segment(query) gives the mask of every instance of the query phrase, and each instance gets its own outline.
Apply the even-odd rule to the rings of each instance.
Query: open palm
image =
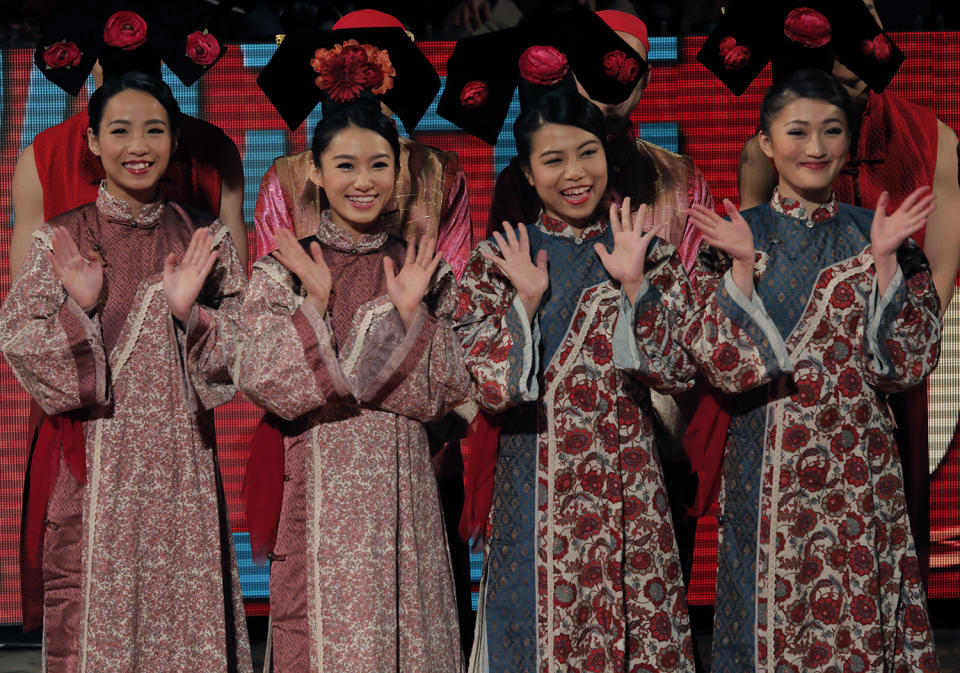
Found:
[[[103,266],[101,256],[94,250],[90,250],[85,254],[81,254],[69,232],[63,227],[56,227],[52,238],[53,252],[48,252],[47,257],[57,277],[70,297],[85,311],[91,311],[98,302],[103,285]]]
[[[620,283],[629,300],[632,302],[644,279],[645,262],[647,252],[651,243],[663,226],[644,232],[649,223],[649,213],[645,203],[632,215],[630,209],[630,198],[626,197],[622,202],[619,212],[615,203],[610,206],[610,225],[613,233],[614,247],[612,252],[608,252],[602,243],[595,243],[594,248],[602,263],[610,275]]]
[[[385,280],[389,297],[400,315],[405,327],[410,328],[420,303],[441,260],[440,255],[436,254],[436,238],[420,238],[419,244],[413,240],[408,241],[403,265],[398,274],[392,258],[384,257]]]

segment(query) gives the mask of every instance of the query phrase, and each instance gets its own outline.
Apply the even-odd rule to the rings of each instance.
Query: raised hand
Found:
[[[279,249],[273,253],[282,265],[298,277],[307,294],[306,300],[322,314],[326,312],[332,289],[332,276],[323,258],[321,246],[316,241],[310,242],[310,254],[308,255],[291,231],[283,228],[277,230],[275,239]]]
[[[46,253],[55,274],[68,294],[84,311],[89,312],[95,307],[99,299],[103,284],[103,264],[100,256],[94,249],[81,254],[70,234],[64,227],[56,227],[52,238],[53,252]]]
[[[602,243],[595,243],[594,248],[602,263],[611,276],[619,282],[628,299],[632,303],[644,279],[644,270],[647,251],[653,239],[663,228],[663,224],[645,233],[644,228],[648,226],[649,216],[646,204],[642,204],[635,214],[631,214],[629,196],[622,201],[619,213],[616,204],[610,205],[610,225],[613,233],[614,247],[612,252],[608,252]]]
[[[205,227],[195,231],[184,255],[178,265],[176,253],[171,252],[165,259],[163,275],[163,289],[172,315],[182,323],[186,323],[192,308],[218,256],[218,251],[212,249],[213,241],[209,228]]]
[[[412,240],[408,241],[403,267],[397,274],[393,260],[387,256],[383,259],[386,284],[389,297],[396,308],[406,329],[410,328],[416,315],[418,307],[441,260],[440,255],[435,253],[436,239],[432,237],[420,239],[419,244]]]
[[[546,250],[539,250],[535,264],[531,259],[529,241],[526,228],[522,223],[518,225],[518,235],[507,221],[503,221],[504,235],[494,231],[493,236],[502,256],[484,252],[483,257],[498,267],[512,283],[526,311],[528,319],[532,320],[549,285],[548,261]]]
[[[688,214],[698,229],[702,232],[704,240],[710,245],[728,253],[733,259],[732,277],[735,283],[748,299],[752,297],[753,287],[753,269],[755,253],[752,231],[747,223],[729,199],[724,199],[724,204],[729,220],[722,218],[713,210],[697,204],[690,207]]]
[[[905,240],[925,226],[928,217],[934,210],[936,196],[928,186],[922,186],[911,193],[894,213],[887,215],[886,208],[889,203],[889,193],[884,191],[878,200],[871,227],[871,249],[875,262],[879,292],[884,294],[897,269],[896,251]]]

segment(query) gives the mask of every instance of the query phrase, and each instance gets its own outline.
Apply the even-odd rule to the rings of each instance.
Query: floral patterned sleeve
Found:
[[[342,373],[333,348],[332,333],[324,318],[294,287],[294,277],[275,260],[269,256],[255,263],[241,311],[235,377],[237,387],[259,406],[280,417],[291,420],[320,407],[335,398],[352,398],[352,394]]]
[[[365,310],[353,326],[341,350],[342,368],[351,385],[357,392],[357,399],[372,408],[398,414],[424,422],[436,420],[467,399],[470,393],[469,380],[450,321],[456,302],[456,281],[449,265],[442,263],[429,295],[421,305],[412,325],[406,330],[388,295],[366,303]]]
[[[107,364],[98,315],[88,316],[74,300],[68,296],[52,269],[46,255],[52,249],[51,230],[46,226],[36,232],[31,250],[0,311],[0,348],[19,382],[47,414],[55,414],[89,406],[105,404],[109,396],[107,384]]]
[[[477,246],[468,264],[460,285],[456,332],[461,346],[465,365],[473,380],[475,397],[482,408],[495,413],[524,402],[536,400],[539,393],[537,374],[539,370],[539,321],[535,318],[532,324],[527,320],[526,312],[510,282],[497,267],[483,258],[482,252],[496,252],[495,245],[485,240]]]
[[[747,299],[739,289],[728,271],[719,277],[709,266],[697,269],[701,291],[710,290],[697,296],[684,273],[679,257],[669,244],[659,241],[657,247],[650,255],[646,281],[632,307],[625,301],[621,300],[621,315],[615,335],[615,360],[620,367],[639,377],[659,392],[680,392],[693,386],[693,367],[703,372],[710,384],[725,392],[736,393],[751,389],[793,370],[783,339],[768,315],[758,294]],[[633,326],[632,338],[628,338],[621,324]]]
[[[210,409],[230,401],[236,392],[231,372],[236,356],[237,327],[245,279],[245,275],[228,229],[217,221],[211,228],[218,257],[199,298],[188,318],[182,344],[187,380],[193,394],[188,397],[195,405],[197,411]]]
[[[914,271],[907,264],[907,276],[900,265],[884,296],[880,296],[875,280],[865,316],[866,329],[861,354],[865,381],[875,388],[887,392],[898,392],[918,384],[930,374],[938,363],[942,330],[938,299],[928,267]]]

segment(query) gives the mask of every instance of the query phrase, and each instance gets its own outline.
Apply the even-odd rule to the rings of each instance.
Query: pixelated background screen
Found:
[[[756,130],[760,100],[770,80],[767,69],[742,96],[736,98],[694,60],[703,38],[653,38],[651,50],[652,80],[633,119],[641,137],[692,157],[706,177],[716,201],[736,197],[736,169],[741,145]],[[294,133],[289,132],[254,80],[275,49],[274,45],[237,45],[197,84],[188,90],[166,71],[166,77],[185,112],[219,125],[237,144],[243,159],[245,183],[244,211],[252,241],[252,216],[260,179],[277,156],[302,151],[319,116],[318,110]],[[960,434],[957,427],[960,393],[960,301],[955,300],[946,320],[943,356],[930,385],[931,555],[930,597],[935,599],[960,598]],[[31,50],[0,51],[0,212],[7,222],[0,229],[0,295],[5,297],[11,281],[7,256],[13,219],[10,186],[16,158],[39,132],[84,109],[91,85],[75,99],[48,83],[33,65]],[[4,361],[0,366],[0,625],[20,622],[17,558],[21,500],[26,451],[27,398]],[[949,127],[960,130],[960,33],[911,33],[892,36],[908,58],[888,89],[934,111]],[[249,614],[267,613],[268,569],[251,563],[245,514],[239,497],[249,438],[261,414],[255,407],[238,399],[216,411],[220,459]],[[465,134],[435,114],[435,103],[412,136],[422,143],[457,152],[468,177],[475,241],[483,238],[495,177],[515,153],[510,127],[519,109],[516,100],[495,148]],[[716,518],[707,514],[698,525],[697,550],[689,597],[692,604],[711,604],[715,574]],[[427,42],[419,44],[443,77],[453,42]],[[479,579],[480,557],[473,557],[474,580]]]

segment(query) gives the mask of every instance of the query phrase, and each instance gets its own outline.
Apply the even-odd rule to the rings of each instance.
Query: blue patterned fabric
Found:
[[[755,661],[757,541],[761,468],[765,443],[767,390],[759,389],[735,398],[724,461],[724,504],[720,519],[724,539],[719,546],[713,646],[713,672],[718,673],[743,673],[754,669]],[[814,223],[777,212],[767,204],[742,212],[753,232],[755,248],[769,254],[768,266],[756,288],[768,313],[785,341],[804,313],[809,296],[822,269],[861,253],[870,242],[869,233],[873,212],[841,204],[837,217]]]
[[[485,608],[488,660],[490,673],[536,673],[536,579],[535,575],[536,519],[537,403],[529,403],[513,409],[505,414],[496,469],[492,507],[491,532],[488,550]],[[612,250],[613,236],[608,226],[600,236],[584,239],[548,234],[535,225],[527,225],[532,260],[542,248],[547,251],[550,279],[550,286],[538,312],[541,336],[541,361],[545,369],[563,341],[583,290],[610,279],[592,246],[599,241]]]

